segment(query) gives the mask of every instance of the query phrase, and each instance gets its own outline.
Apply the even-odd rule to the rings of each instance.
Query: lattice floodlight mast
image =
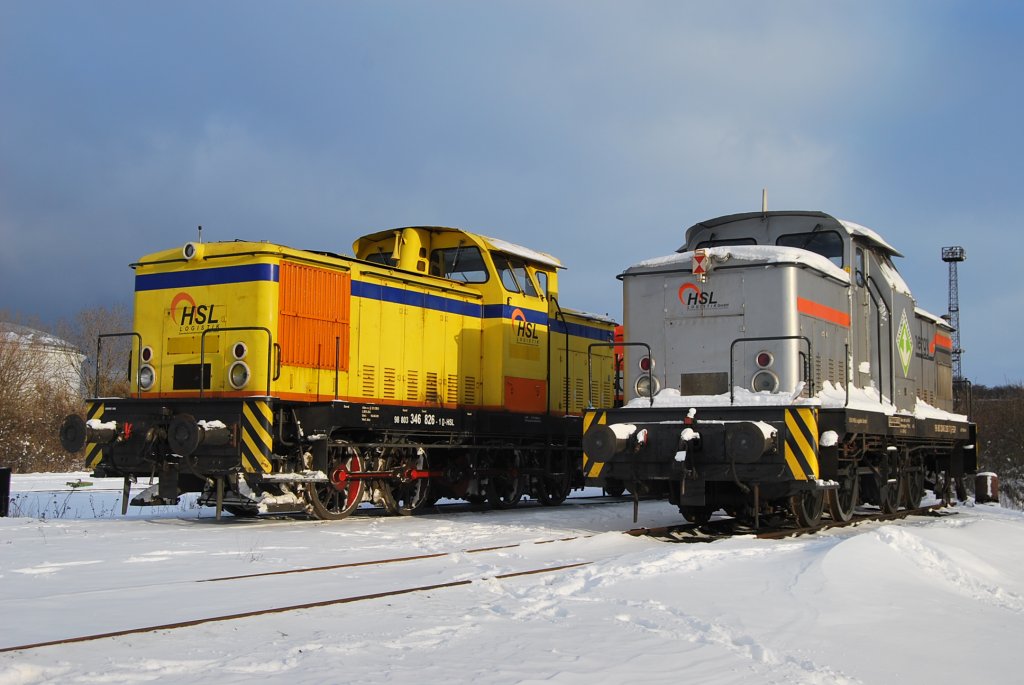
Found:
[[[952,338],[953,347],[952,354],[953,378],[955,383],[963,380],[961,362],[962,351],[960,340],[957,264],[966,260],[966,253],[963,247],[958,246],[942,247],[942,261],[949,263],[949,294],[948,313],[949,323],[953,327]]]

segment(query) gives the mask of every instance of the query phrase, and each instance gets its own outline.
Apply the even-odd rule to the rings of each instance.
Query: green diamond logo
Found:
[[[905,377],[909,375],[909,368],[913,353],[914,347],[907,316],[906,310],[903,310],[901,321],[897,334],[896,341]]]

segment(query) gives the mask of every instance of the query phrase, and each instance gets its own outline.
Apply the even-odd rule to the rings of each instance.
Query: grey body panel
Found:
[[[764,259],[748,254],[714,263],[706,275],[694,275],[692,263],[684,256],[644,262],[623,272],[625,339],[651,345],[658,385],[688,395],[718,395],[737,387],[751,390],[759,368],[754,360],[761,351],[773,355],[770,371],[778,377],[777,393],[800,397],[820,391],[826,381],[836,387],[865,389],[890,409],[913,412],[918,397],[939,409],[951,409],[942,345],[935,349],[937,320],[921,313],[890,259],[899,252],[870,230],[819,212],[773,212],[734,215],[697,224],[687,231],[687,241],[679,251],[687,254],[703,244],[716,254],[741,253],[747,248],[728,246],[740,241],[763,247]],[[804,235],[814,240],[824,235],[842,251],[831,254],[833,268],[812,259],[790,259],[799,252],[793,238]],[[627,400],[634,396],[642,348],[627,347],[625,385]],[[775,245],[779,241],[791,241],[782,249]]]

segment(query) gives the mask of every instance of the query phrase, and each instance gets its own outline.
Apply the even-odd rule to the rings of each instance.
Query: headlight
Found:
[[[635,391],[638,396],[643,397],[651,397],[659,392],[660,388],[660,383],[656,377],[645,375],[641,375],[635,383]]]
[[[756,392],[766,391],[769,392],[776,392],[779,387],[779,378],[772,371],[760,371],[753,376],[751,384],[752,390]]]
[[[150,365],[143,365],[139,370],[138,382],[140,390],[145,391],[150,390],[154,385],[156,377],[155,371]]]
[[[232,354],[236,360],[241,360],[245,358],[247,354],[247,345],[243,342],[239,341],[234,344],[232,348]]]
[[[229,382],[234,389],[239,390],[245,387],[250,379],[250,369],[243,361],[237,361],[230,367],[228,375]]]
[[[146,346],[142,348],[140,355],[142,362],[147,364],[152,361],[153,355],[153,350],[151,346]]]

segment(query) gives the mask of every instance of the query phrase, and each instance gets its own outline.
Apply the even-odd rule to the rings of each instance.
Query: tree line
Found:
[[[105,396],[122,396],[127,395],[130,339],[115,338],[108,341],[97,365],[97,338],[102,333],[131,331],[131,312],[124,305],[83,310],[71,320],[60,321],[49,333],[38,321],[17,317],[0,310],[0,466],[11,468],[14,473],[43,472],[65,472],[83,469],[81,455],[65,453],[59,442],[59,428],[65,416],[74,413],[84,414],[84,397],[92,395],[98,380]]]
[[[1017,508],[1024,506],[1024,384],[1019,382],[1000,386],[975,385],[972,390],[972,418],[978,425],[979,470],[995,472],[999,477],[1001,494]]]

